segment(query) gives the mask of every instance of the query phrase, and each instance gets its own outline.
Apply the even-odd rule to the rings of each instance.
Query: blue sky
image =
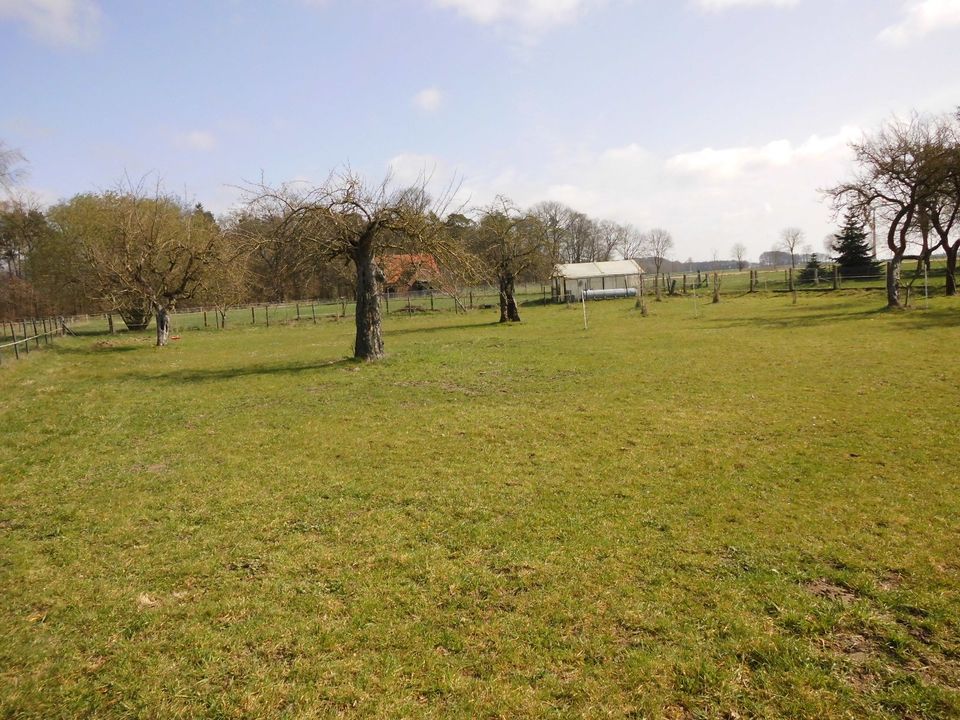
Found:
[[[93,0],[0,0],[0,139],[21,150],[30,162],[26,187],[46,202],[153,172],[169,187],[222,212],[235,203],[243,180],[321,180],[344,162],[375,180],[391,169],[400,183],[428,170],[439,188],[454,178],[461,184],[458,200],[480,205],[502,192],[523,206],[552,198],[595,216],[673,231],[677,258],[727,256],[734,242],[744,242],[753,258],[775,245],[781,228],[799,226],[816,251],[832,226],[831,213],[816,189],[841,179],[850,166],[845,143],[894,113],[948,111],[960,103],[960,0],[316,0],[153,2]]]

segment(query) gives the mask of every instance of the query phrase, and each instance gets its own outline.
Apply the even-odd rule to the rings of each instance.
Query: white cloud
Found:
[[[193,130],[177,136],[175,140],[177,146],[186,149],[207,152],[212,151],[217,145],[217,140],[214,134],[208,131],[198,130]]]
[[[850,172],[851,163],[848,142],[861,134],[851,125],[831,134],[811,136],[801,141],[779,140],[748,146],[701,150],[664,157],[636,143],[586,152],[582,147],[556,153],[552,162],[527,171],[511,167],[463,167],[458,173],[470,183],[469,191],[458,195],[469,199],[470,206],[483,206],[501,192],[525,208],[544,200],[557,200],[593,217],[631,223],[642,228],[661,226],[670,229],[677,241],[676,258],[709,258],[715,249],[724,258],[734,243],[746,243],[752,259],[777,243],[783,226],[801,226],[809,239],[823,237],[834,228],[830,209],[817,190],[840,181]],[[397,177],[416,179],[418,173],[436,167],[435,181],[450,177],[442,157],[407,155],[393,159]]]
[[[414,96],[413,101],[414,105],[421,110],[428,113],[436,112],[440,108],[443,98],[441,91],[435,87],[430,87],[420,91]]]
[[[520,25],[529,30],[540,30],[552,26],[569,23],[575,20],[591,5],[597,4],[597,0],[432,0],[434,4],[440,7],[453,9],[463,16],[479,24],[488,25],[504,22]]]
[[[935,31],[960,25],[960,0],[916,0],[905,3],[904,11],[905,17],[897,24],[885,28],[878,37],[881,41],[895,45],[904,45]]]
[[[791,7],[797,5],[800,0],[697,0],[697,4],[702,10],[717,12],[737,8],[769,6],[767,7]]]
[[[393,157],[389,162],[389,169],[394,180],[400,184],[407,184],[415,182],[425,177],[435,176],[439,170],[445,174],[447,166],[437,157],[432,155],[411,153],[402,153]]]
[[[487,194],[464,182],[464,176],[460,167],[450,163],[435,155],[411,153],[402,153],[389,160],[388,167],[394,186],[400,186],[424,183],[428,191],[440,207],[445,207],[447,212],[460,212],[469,206],[488,201]]]
[[[787,166],[800,161],[822,157],[845,149],[848,143],[860,135],[860,130],[853,127],[845,127],[837,134],[825,137],[814,135],[798,146],[787,140],[776,140],[760,146],[750,146],[719,149],[707,148],[693,152],[678,154],[666,160],[665,167],[669,172],[679,175],[696,175],[716,180],[727,180],[737,178],[749,172]]]
[[[84,47],[92,45],[98,38],[100,29],[101,11],[95,0],[0,0],[0,21],[18,22],[24,24],[30,33],[39,39],[52,45]]]

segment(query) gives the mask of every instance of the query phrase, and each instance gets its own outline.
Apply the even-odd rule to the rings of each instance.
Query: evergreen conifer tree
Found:
[[[801,283],[807,283],[811,284],[823,277],[824,269],[816,253],[812,253],[804,269],[800,272],[798,280]]]
[[[848,211],[844,220],[844,224],[839,233],[834,236],[835,241],[831,247],[836,254],[835,259],[842,277],[879,277],[881,273],[879,265],[873,260],[871,248],[866,240],[867,236],[864,226],[855,213]]]

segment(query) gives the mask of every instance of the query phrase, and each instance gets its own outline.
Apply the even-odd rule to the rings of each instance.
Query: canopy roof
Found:
[[[609,276],[640,275],[643,271],[635,260],[619,260],[613,261],[569,264],[560,264],[555,267],[554,277],[561,277],[569,279],[578,279]]]

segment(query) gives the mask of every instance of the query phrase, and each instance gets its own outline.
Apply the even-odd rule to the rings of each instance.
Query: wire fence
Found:
[[[715,278],[719,284],[720,294],[737,294],[755,292],[768,292],[779,293],[797,291],[862,290],[873,290],[882,291],[886,289],[886,272],[883,266],[878,267],[875,271],[844,273],[839,266],[825,265],[817,269],[794,268],[776,269],[748,269],[736,271],[650,275],[645,276],[644,289],[645,294],[656,294],[658,287],[661,293],[674,294],[687,294],[699,291],[713,291]],[[924,286],[930,294],[941,293],[946,285],[947,273],[945,267],[935,265],[929,268],[903,264],[900,285],[902,289],[923,293]]]
[[[258,326],[267,327],[302,324],[317,324],[321,322],[352,319],[356,311],[356,301],[351,298],[309,299],[267,303],[247,303],[225,307],[208,306],[180,308],[170,313],[170,327],[173,334],[189,331]],[[384,293],[381,299],[381,312],[394,317],[444,312],[461,312],[498,307],[499,291],[491,285],[465,289],[457,294],[428,290]],[[63,319],[70,332],[79,335],[98,335],[126,331],[125,325],[118,312],[74,315]],[[518,303],[544,303],[550,301],[550,287],[544,283],[519,283],[516,288]],[[0,343],[4,338],[4,327],[9,328],[8,324],[0,326]],[[17,326],[25,322],[29,328],[33,320],[18,321]]]
[[[0,323],[0,366],[4,361],[4,353],[7,353],[7,359],[12,358],[17,360],[30,354],[32,345],[35,350],[53,343],[55,337],[59,337],[69,332],[64,318],[39,318],[28,321],[24,320],[19,323],[10,322]]]
[[[641,285],[645,296],[682,296],[714,294],[726,295],[843,290],[847,289],[882,291],[887,287],[883,267],[867,274],[845,274],[836,266],[825,266],[815,270],[797,268],[707,272],[646,274]],[[224,307],[207,306],[178,309],[170,314],[171,333],[257,326],[267,327],[346,320],[354,316],[357,304],[351,297],[267,303],[249,303]],[[112,334],[126,329],[119,313],[98,313],[67,317],[26,319],[13,322],[0,322],[0,362],[29,352],[51,342],[54,337],[65,334],[89,335]],[[427,290],[385,293],[381,299],[381,311],[388,316],[412,316],[426,313],[461,312],[498,307],[500,298],[497,287],[487,285],[464,289],[455,293]],[[928,297],[943,292],[947,273],[943,266],[928,268],[905,268],[901,281],[908,305],[912,297]],[[547,283],[529,282],[516,285],[516,300],[522,305],[545,304],[569,300]]]

